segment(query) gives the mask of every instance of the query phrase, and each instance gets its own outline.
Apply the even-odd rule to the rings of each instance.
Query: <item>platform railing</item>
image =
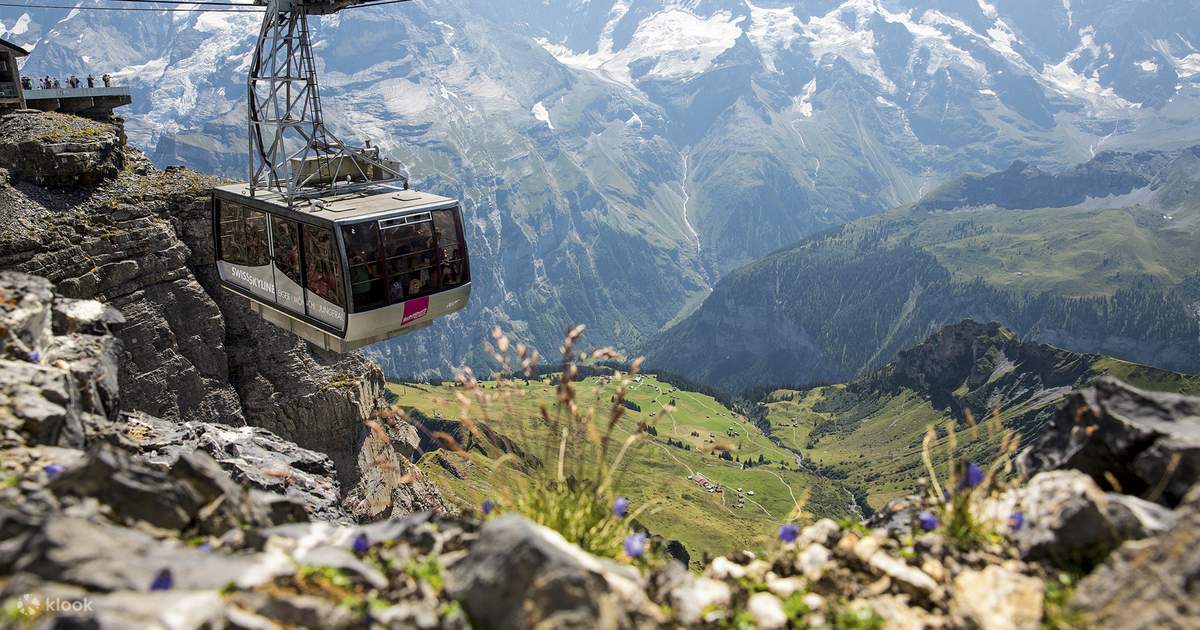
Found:
[[[129,88],[121,85],[116,87],[74,88],[40,89],[24,90],[25,101],[44,99],[83,98],[130,96]]]

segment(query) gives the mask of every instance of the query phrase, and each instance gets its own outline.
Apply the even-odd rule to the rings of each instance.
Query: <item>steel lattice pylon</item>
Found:
[[[400,181],[407,188],[407,179],[400,173],[398,164],[381,159],[377,150],[346,146],[325,127],[307,20],[308,13],[328,13],[344,7],[343,3],[321,2],[302,3],[289,0],[267,0],[264,18],[251,63],[248,82],[249,178],[251,193],[260,188],[278,192],[289,201],[341,193],[383,182]]]

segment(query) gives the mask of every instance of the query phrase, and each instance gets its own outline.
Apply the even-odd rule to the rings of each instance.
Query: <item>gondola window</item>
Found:
[[[426,213],[410,219],[404,224],[399,225],[393,224],[382,231],[389,283],[388,288],[388,298],[392,304],[427,294],[436,288],[433,283],[434,259],[435,254],[433,228],[429,215]]]
[[[305,284],[307,291],[306,305],[309,315],[325,322],[340,326],[344,325],[345,304],[343,283],[336,245],[332,230],[308,225],[304,225],[302,233],[306,267]]]
[[[446,289],[462,285],[469,280],[466,276],[465,251],[461,237],[461,227],[456,219],[456,212],[452,210],[438,210],[433,213],[437,241],[439,252],[439,279],[440,289]]]
[[[285,308],[298,313],[304,313],[303,286],[301,263],[299,226],[296,221],[273,215],[271,219],[272,242],[273,246],[272,259],[274,264],[276,295],[276,301]]]
[[[379,228],[377,222],[369,222],[343,226],[342,231],[349,263],[349,270],[354,311],[361,312],[382,306],[386,303],[384,291],[383,265],[380,256]]]

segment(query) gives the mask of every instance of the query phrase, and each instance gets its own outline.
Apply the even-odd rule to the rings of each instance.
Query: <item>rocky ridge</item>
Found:
[[[99,301],[121,312],[125,322],[112,334],[123,343],[114,360],[122,393],[120,411],[141,412],[166,421],[261,427],[332,458],[337,480],[348,492],[358,490],[352,509],[392,509],[447,509],[434,487],[422,479],[397,489],[371,481],[356,489],[362,473],[381,462],[404,470],[419,440],[413,427],[393,422],[387,429],[391,445],[371,444],[374,435],[366,424],[383,406],[384,379],[377,366],[360,356],[328,354],[260,320],[245,307],[244,300],[220,289],[215,279],[208,189],[219,180],[182,169],[157,170],[137,150],[126,146],[120,122],[97,122],[54,113],[19,112],[0,119],[0,170],[0,206],[6,220],[0,227],[0,267],[45,276],[65,298]]]
[[[122,342],[109,333],[123,318],[102,303],[56,297],[44,278],[0,273],[0,323],[6,334],[0,366],[0,423],[4,430],[0,459],[0,601],[5,601],[6,623],[17,627],[328,628],[538,628],[803,627],[988,628],[1192,626],[1200,616],[1191,590],[1200,569],[1195,551],[1200,491],[1191,468],[1200,399],[1142,392],[1109,380],[1079,392],[1055,419],[1055,426],[1078,429],[1067,448],[1047,437],[1024,456],[1035,476],[1020,485],[979,483],[974,513],[984,533],[966,541],[946,523],[929,523],[939,504],[921,496],[895,501],[865,524],[823,520],[788,532],[765,554],[743,552],[710,560],[699,575],[657,553],[640,560],[597,558],[518,515],[450,517],[423,512],[358,526],[339,516],[331,461],[257,428],[162,420],[122,411],[114,364]],[[1138,497],[1114,491],[1107,472],[1127,456],[1108,444],[1150,443],[1137,457],[1146,471],[1165,465],[1160,489],[1192,486],[1182,497],[1153,489]],[[1070,467],[1090,452],[1086,471]]]

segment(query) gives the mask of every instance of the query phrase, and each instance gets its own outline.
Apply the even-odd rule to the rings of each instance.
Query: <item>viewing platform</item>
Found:
[[[46,111],[54,111],[77,114],[90,117],[103,117],[111,115],[115,108],[131,104],[132,98],[128,87],[96,87],[88,88],[35,89],[22,91],[26,107]]]

